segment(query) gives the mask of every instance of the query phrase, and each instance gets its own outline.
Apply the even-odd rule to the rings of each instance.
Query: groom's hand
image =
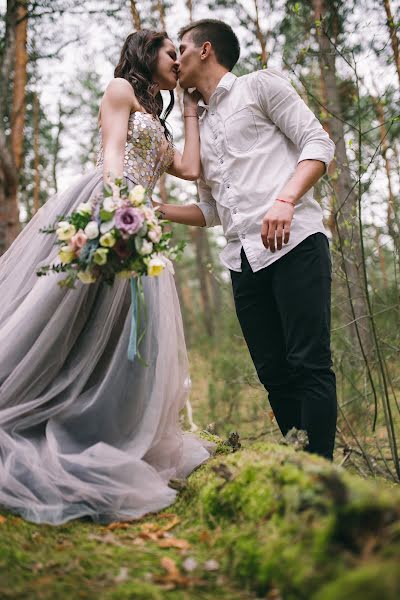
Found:
[[[290,229],[294,211],[294,204],[290,202],[283,202],[277,200],[264,216],[261,229],[261,236],[264,246],[272,252],[282,249],[282,242],[286,244],[288,243],[290,236]]]

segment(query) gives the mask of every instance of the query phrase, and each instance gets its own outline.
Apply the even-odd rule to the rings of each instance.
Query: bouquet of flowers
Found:
[[[166,268],[173,269],[169,259],[175,260],[183,249],[183,243],[170,248],[171,233],[165,230],[165,220],[160,220],[155,211],[146,200],[146,190],[138,184],[130,192],[124,182],[118,179],[104,187],[104,193],[96,196],[89,202],[80,204],[74,212],[67,216],[59,216],[56,225],[39,230],[46,234],[56,234],[56,242],[59,246],[58,260],[51,264],[42,266],[37,272],[38,277],[53,272],[66,272],[66,278],[58,282],[59,285],[74,288],[77,280],[85,284],[91,284],[101,279],[112,286],[116,276],[130,278],[145,275],[156,277]]]
[[[41,266],[37,271],[37,276],[43,276],[51,272],[66,273],[66,278],[58,281],[58,286],[74,288],[77,280],[85,284],[91,284],[101,280],[110,285],[114,283],[115,277],[130,278],[132,301],[132,313],[131,332],[127,357],[132,361],[138,353],[137,349],[144,332],[139,333],[140,308],[144,303],[144,296],[140,277],[144,275],[155,277],[160,275],[166,267],[173,273],[173,267],[170,259],[175,260],[183,250],[184,242],[171,248],[170,243],[171,233],[165,229],[165,220],[159,219],[155,211],[146,200],[146,189],[137,184],[130,191],[120,178],[104,186],[103,193],[96,196],[86,203],[82,203],[69,216],[59,216],[55,225],[40,229],[42,233],[56,235],[55,243],[59,245],[58,258],[51,264]]]

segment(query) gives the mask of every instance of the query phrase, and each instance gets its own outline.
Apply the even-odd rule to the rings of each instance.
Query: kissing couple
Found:
[[[118,277],[111,287],[100,281],[90,285],[79,282],[75,291],[55,284],[57,276],[37,278],[37,267],[55,260],[58,251],[51,236],[41,236],[39,229],[88,202],[115,178],[123,178],[128,187],[143,186],[154,209],[166,220],[191,226],[222,226],[227,243],[221,254],[222,264],[230,271],[237,315],[260,381],[265,387],[280,430],[284,435],[293,427],[308,431],[308,450],[332,460],[336,419],[335,377],[331,367],[330,334],[331,263],[321,207],[311,191],[333,158],[334,147],[325,130],[282,73],[269,68],[238,77],[231,73],[241,54],[238,38],[227,23],[207,18],[190,24],[179,32],[179,53],[165,32],[141,30],[127,36],[113,78],[106,89],[99,110],[100,147],[97,165],[65,191],[46,201],[0,260],[0,504],[32,522],[58,524],[84,516],[99,522],[136,519],[149,512],[160,511],[174,502],[177,492],[167,485],[172,478],[184,478],[212,455],[213,445],[180,428],[179,416],[188,396],[188,363],[179,304],[172,273],[166,268],[159,277],[144,277],[142,284],[147,308],[146,331],[139,350],[147,364],[127,358],[131,313],[129,282]],[[150,193],[164,172],[185,180],[198,180],[199,201],[183,206],[152,202]],[[182,154],[175,147],[166,120],[172,109],[178,80],[185,90],[183,111],[185,136]],[[170,102],[164,111],[161,89],[170,91]]]

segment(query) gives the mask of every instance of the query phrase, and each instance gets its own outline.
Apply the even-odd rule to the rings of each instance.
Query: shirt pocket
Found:
[[[258,132],[253,111],[248,107],[241,109],[227,118],[224,123],[225,137],[227,148],[233,152],[240,153],[245,153],[252,149],[258,140]]]

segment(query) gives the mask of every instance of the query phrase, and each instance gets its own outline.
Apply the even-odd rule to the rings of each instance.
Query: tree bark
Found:
[[[155,8],[157,11],[159,15],[160,21],[160,29],[163,31],[167,30],[166,29],[165,14],[165,6],[163,0],[156,0],[155,4]]]
[[[193,21],[193,4],[192,0],[186,0],[186,7],[189,13],[189,22]]]
[[[142,28],[141,18],[137,7],[137,3],[133,0],[131,0],[130,5],[132,18],[134,26],[136,30],[141,30]]]
[[[0,100],[0,254],[3,254],[8,245],[9,213],[9,206],[10,198],[15,198],[17,187],[17,173],[14,160],[14,156],[9,146],[5,131],[5,125],[7,121],[6,114],[6,108],[9,101],[9,89],[11,76],[14,68],[15,56],[15,43],[17,12],[17,4],[16,0],[8,0],[5,21],[5,31],[3,47],[1,54]]]
[[[400,225],[394,188],[392,180],[391,167],[388,151],[390,147],[385,122],[384,110],[381,102],[376,98],[372,97],[372,98],[379,124],[380,136],[382,155],[385,165],[385,169],[388,185],[387,225],[388,231],[396,248],[398,254],[400,257],[400,245],[399,243]]]
[[[39,154],[40,150],[39,143],[39,111],[40,107],[37,93],[34,93],[33,98],[33,118],[34,140],[33,148],[34,152],[34,186],[33,209],[33,215],[39,210],[40,206],[40,158]]]
[[[207,271],[204,259],[206,255],[207,233],[205,229],[200,227],[195,227],[190,229],[191,233],[192,241],[195,247],[196,264],[198,277],[200,288],[200,293],[204,324],[207,332],[210,337],[213,336],[214,330],[212,309],[207,280]]]
[[[336,158],[338,170],[335,176],[334,186],[336,194],[334,212],[338,244],[340,250],[343,271],[346,277],[348,293],[346,319],[354,324],[351,326],[352,334],[359,340],[366,357],[371,354],[373,345],[370,328],[369,315],[365,294],[365,283],[362,268],[362,261],[360,235],[358,224],[357,196],[354,191],[345,144],[345,133],[343,125],[341,104],[337,82],[336,70],[335,51],[323,29],[323,21],[326,14],[325,0],[311,0],[316,20],[322,23],[317,35],[320,52],[321,77],[326,88],[326,106],[328,114],[327,119],[328,128],[336,145]]]
[[[4,253],[8,246],[9,203],[9,199],[15,197],[17,189],[17,174],[12,154],[9,150],[3,130],[0,127],[0,254]]]
[[[398,76],[400,84],[400,62],[399,43],[396,32],[396,25],[393,18],[391,10],[390,0],[383,0],[383,2],[387,17],[387,21],[386,21],[389,32],[391,43],[394,59],[395,66]]]
[[[254,23],[256,30],[256,37],[260,44],[261,52],[260,56],[261,58],[261,65],[263,69],[267,66],[268,58],[268,54],[266,48],[267,40],[267,36],[263,34],[260,23],[259,14],[258,0],[254,0],[254,4],[256,17]]]
[[[28,19],[27,4],[26,0],[19,0],[17,8],[17,21],[15,33],[15,59],[13,89],[13,100],[11,120],[11,148],[13,153],[15,166],[18,174],[22,166],[26,102],[27,61],[28,63],[27,44],[27,29]],[[10,245],[17,236],[20,230],[18,196],[16,188],[14,194],[9,201],[7,245]]]

